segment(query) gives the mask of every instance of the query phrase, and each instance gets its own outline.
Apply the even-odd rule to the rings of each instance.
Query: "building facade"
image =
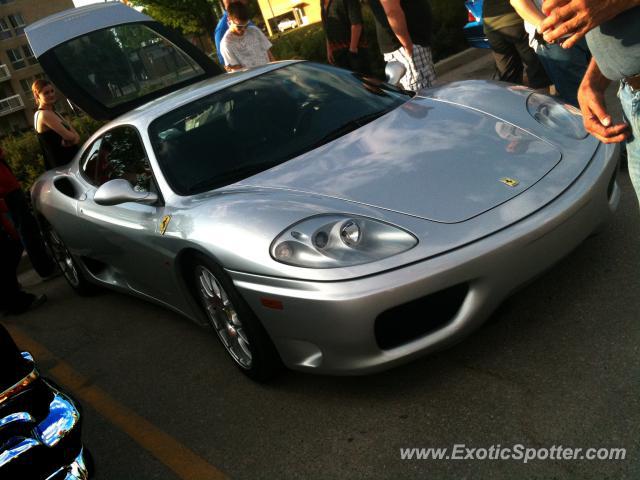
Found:
[[[24,31],[27,25],[54,13],[74,7],[73,0],[0,0],[0,137],[32,127],[35,108],[30,86],[35,79],[44,77],[43,72],[28,44]]]
[[[269,35],[300,26],[316,23],[321,21],[321,13],[320,0],[315,0],[310,3],[301,2],[300,0],[258,0],[258,4],[265,22]]]

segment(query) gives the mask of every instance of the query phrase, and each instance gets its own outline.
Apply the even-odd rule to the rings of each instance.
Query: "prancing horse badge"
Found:
[[[500,180],[500,181],[510,187],[516,187],[520,183],[518,180],[506,177],[501,179]]]
[[[167,215],[163,217],[160,224],[160,231],[161,235],[164,235],[171,219],[171,215]]]

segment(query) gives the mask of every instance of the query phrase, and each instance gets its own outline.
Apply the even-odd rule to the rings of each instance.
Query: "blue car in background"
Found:
[[[490,48],[489,42],[484,33],[483,28],[482,8],[483,4],[483,0],[467,0],[465,3],[468,13],[468,22],[463,29],[464,34],[467,41],[471,47],[480,48]]]

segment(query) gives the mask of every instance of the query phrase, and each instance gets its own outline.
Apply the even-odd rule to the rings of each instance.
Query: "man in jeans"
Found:
[[[529,35],[529,43],[538,56],[562,100],[578,108],[577,92],[591,59],[591,55],[584,39],[569,49],[564,49],[560,45],[547,43],[538,30],[546,17],[541,10],[542,0],[509,0],[512,6],[525,22],[525,29]]]
[[[547,42],[562,42],[563,47],[570,48],[586,35],[593,58],[580,86],[578,97],[585,127],[589,132],[604,143],[615,143],[627,140],[628,169],[636,194],[640,199],[640,0],[544,0],[543,10],[548,16],[540,28]],[[611,81],[620,81],[619,97],[628,123],[615,124],[606,109],[604,92]]]

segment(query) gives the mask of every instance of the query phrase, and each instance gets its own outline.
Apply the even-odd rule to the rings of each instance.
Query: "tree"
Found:
[[[143,12],[166,26],[180,30],[183,34],[200,34],[205,33],[209,35],[213,38],[218,19],[221,15],[222,11],[219,0],[131,0],[132,5],[143,7]]]

